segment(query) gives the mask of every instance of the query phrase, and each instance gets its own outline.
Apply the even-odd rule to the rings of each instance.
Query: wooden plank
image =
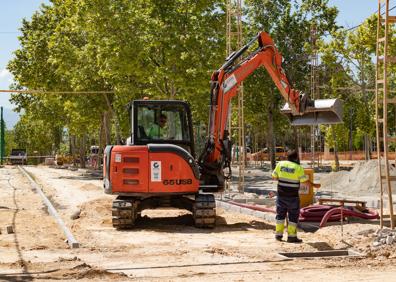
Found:
[[[386,141],[395,142],[396,141],[396,137],[389,137],[389,135],[386,139]],[[380,141],[384,141],[384,138],[382,137],[380,137]]]
[[[391,97],[393,98],[388,98],[387,101],[388,104],[396,104],[396,97]],[[381,99],[377,102],[380,104],[383,104],[383,99]]]
[[[386,56],[386,58],[387,63],[396,63],[396,57],[392,56]],[[380,56],[379,55],[378,60],[383,61],[384,61],[385,57],[385,56]]]
[[[354,203],[352,204],[360,205],[365,208],[366,206],[366,201],[352,200],[342,199],[324,198],[319,198],[318,201],[320,205],[324,203],[338,202],[339,203],[342,205],[344,205],[346,203]]]
[[[382,24],[386,23],[386,20],[388,20],[388,23],[391,24],[396,23],[396,16],[388,16],[388,17],[387,19],[383,18],[382,17],[381,22]]]
[[[366,202],[367,201],[355,200],[342,199],[334,198],[319,198],[318,201],[321,202],[335,202],[352,203],[356,203],[365,204]]]
[[[391,23],[395,23],[396,21],[396,16],[388,16],[388,22]]]
[[[396,176],[389,176],[389,180],[392,181],[396,181]],[[381,177],[382,179],[386,179],[386,175],[382,175]]]
[[[388,56],[387,58],[387,62],[394,63],[396,63],[396,57],[392,56]]]

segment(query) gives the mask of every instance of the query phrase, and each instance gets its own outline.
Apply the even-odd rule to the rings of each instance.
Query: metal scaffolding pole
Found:
[[[396,181],[396,177],[390,175],[389,147],[390,143],[396,141],[396,137],[389,134],[388,127],[388,119],[389,109],[392,109],[391,105],[396,106],[396,99],[390,95],[388,78],[389,78],[388,68],[391,63],[396,63],[396,57],[389,56],[390,28],[390,24],[396,23],[396,16],[389,16],[389,0],[378,0],[378,13],[377,32],[376,55],[376,132],[378,163],[378,171],[380,186],[380,227],[383,228],[384,208],[384,190],[386,189],[388,195],[389,207],[389,212],[391,229],[395,228],[393,211],[392,188],[391,183]],[[386,8],[383,14],[382,8]],[[382,5],[383,1],[386,5]],[[382,14],[386,15],[383,18]],[[380,152],[383,151],[383,156]]]
[[[312,51],[311,60],[311,82],[310,84],[311,88],[310,95],[313,100],[317,99],[319,95],[319,82],[317,70],[318,68],[318,54],[316,42],[317,38],[317,32],[316,27],[314,24],[311,29],[311,47]],[[317,134],[319,131],[319,125],[312,125],[311,128],[311,168],[315,168],[316,158],[315,154]],[[318,160],[318,166],[319,164],[319,158]]]
[[[5,154],[5,123],[3,117],[3,107],[1,107],[0,128],[1,132],[0,137],[0,143],[1,141],[0,150],[1,150],[0,157],[0,164],[3,165]]]
[[[233,111],[232,104],[230,104],[228,125],[230,136],[233,136],[233,132],[236,131],[237,135],[234,150],[237,154],[238,174],[238,192],[244,192],[244,182],[245,162],[246,158],[245,153],[245,138],[244,115],[244,98],[243,83],[241,83],[238,89],[237,109],[236,109],[238,120],[237,126],[232,126],[232,113]],[[240,49],[243,45],[242,18],[242,0],[227,0],[226,5],[227,11],[226,20],[227,18],[226,29],[226,48],[227,56]]]

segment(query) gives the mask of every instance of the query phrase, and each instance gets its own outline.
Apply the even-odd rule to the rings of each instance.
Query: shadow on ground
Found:
[[[321,251],[329,250],[333,250],[335,249],[326,242],[313,242],[311,243],[306,243],[309,245],[316,249],[316,250]]]
[[[58,179],[62,179],[77,180],[100,180],[104,178],[102,176],[88,175],[81,175],[79,176],[62,176],[58,177]]]
[[[198,228],[194,227],[194,223],[191,214],[186,214],[181,216],[171,217],[153,217],[145,216],[141,217],[136,220],[135,225],[131,230],[141,229],[154,231],[159,232],[168,232],[172,233],[176,232],[181,233],[216,233],[238,231],[246,231],[250,229],[261,230],[274,230],[274,226],[263,222],[254,220],[247,223],[245,222],[227,223],[225,218],[221,216],[216,217],[216,228]],[[126,229],[125,232],[129,232]]]

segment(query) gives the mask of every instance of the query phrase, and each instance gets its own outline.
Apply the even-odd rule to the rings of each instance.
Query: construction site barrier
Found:
[[[354,161],[365,160],[365,151],[342,151],[338,153],[338,159],[343,161],[352,160]],[[315,162],[326,161],[334,161],[335,157],[334,153],[315,152]],[[255,153],[247,154],[247,161],[269,161],[269,157],[267,153],[262,153],[258,152],[260,153]],[[311,161],[312,159],[312,152],[304,152],[300,154],[300,160]],[[396,152],[389,152],[388,155],[389,159],[396,159]],[[377,151],[372,151],[370,155],[370,159],[377,159]],[[286,159],[286,155],[279,156],[277,152],[276,159],[279,160]]]

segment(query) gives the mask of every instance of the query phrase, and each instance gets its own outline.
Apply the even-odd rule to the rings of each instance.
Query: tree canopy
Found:
[[[14,94],[12,100],[23,114],[14,131],[14,142],[44,154],[60,151],[62,142],[84,145],[119,143],[129,135],[130,127],[126,106],[131,100],[144,98],[187,100],[191,105],[195,124],[207,123],[209,101],[209,82],[211,73],[222,65],[225,58],[225,33],[226,17],[224,1],[210,0],[191,1],[185,0],[166,1],[144,0],[129,1],[109,0],[52,0],[49,5],[44,5],[29,19],[24,20],[21,27],[20,48],[15,51],[15,58],[9,62],[8,68],[15,78],[14,88],[48,91],[92,91],[92,94]],[[358,29],[346,30],[336,24],[337,9],[329,5],[327,0],[292,1],[284,0],[264,1],[248,0],[244,2],[243,32],[246,39],[263,30],[270,34],[284,58],[284,67],[295,88],[306,92],[310,91],[310,64],[313,51],[310,43],[313,27],[316,31],[317,43],[320,61],[319,66],[320,97],[339,97],[345,101],[345,123],[334,128],[322,127],[329,145],[334,147],[334,140],[341,149],[358,149],[374,138],[373,93],[369,89],[373,88],[375,70],[372,58],[375,53],[376,31],[376,16],[371,16]],[[245,103],[246,123],[250,125],[249,134],[254,134],[259,146],[292,144],[296,139],[296,133],[279,111],[283,101],[271,79],[264,70],[258,70],[245,81]],[[307,129],[303,128],[299,130],[301,136],[305,136]]]

